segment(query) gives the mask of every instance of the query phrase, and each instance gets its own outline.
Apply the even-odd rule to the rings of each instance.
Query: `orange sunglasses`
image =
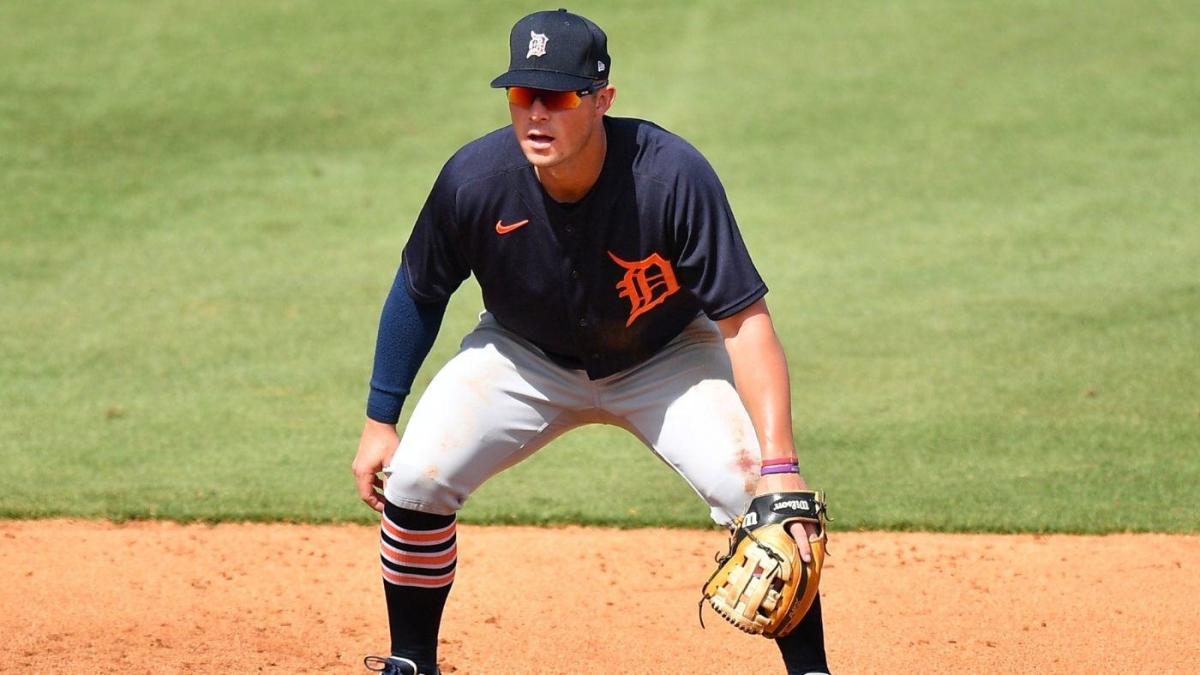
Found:
[[[600,82],[587,89],[575,91],[553,91],[519,86],[507,87],[507,97],[509,102],[520,107],[530,108],[535,100],[540,100],[545,108],[549,111],[560,111],[578,108],[582,101],[582,97],[594,93],[607,86],[607,82]]]

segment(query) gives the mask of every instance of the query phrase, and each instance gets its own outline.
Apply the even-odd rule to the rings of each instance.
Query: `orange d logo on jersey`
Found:
[[[667,260],[656,252],[642,260],[634,262],[624,261],[609,250],[608,254],[612,260],[626,270],[624,277],[615,285],[620,297],[625,297],[630,300],[632,307],[626,326],[630,326],[636,318],[663,303],[665,299],[679,290],[674,271]]]

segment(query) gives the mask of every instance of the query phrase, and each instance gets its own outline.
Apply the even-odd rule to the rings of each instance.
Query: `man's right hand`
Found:
[[[379,512],[383,512],[385,503],[382,493],[384,481],[379,474],[399,445],[399,438],[395,425],[380,422],[367,418],[352,467],[360,497],[364,503]]]

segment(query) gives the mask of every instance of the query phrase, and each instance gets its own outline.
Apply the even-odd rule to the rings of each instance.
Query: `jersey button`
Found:
[[[597,353],[592,353],[590,356],[592,360],[599,360],[601,354]]]
[[[588,324],[588,320],[585,318],[580,318],[578,321],[578,325],[581,327],[586,327]]]
[[[574,269],[573,268],[570,272],[570,276],[573,280],[577,280],[580,278],[580,274],[578,270]]]
[[[564,227],[566,234],[573,234],[574,232],[574,228],[572,225],[568,225]]]

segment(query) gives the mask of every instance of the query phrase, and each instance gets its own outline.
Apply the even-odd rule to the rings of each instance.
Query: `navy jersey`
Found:
[[[723,188],[712,167],[697,150],[682,139],[645,120],[604,117],[608,144],[602,172],[585,198],[569,205],[555,202],[542,187],[509,126],[467,144],[445,164],[423,208],[402,254],[412,296],[422,302],[444,301],[470,274],[476,275],[486,307],[503,326],[533,343],[559,364],[584,370],[595,380],[640,363],[671,340],[701,311],[714,320],[731,316],[761,298],[767,290],[744,245]]]

